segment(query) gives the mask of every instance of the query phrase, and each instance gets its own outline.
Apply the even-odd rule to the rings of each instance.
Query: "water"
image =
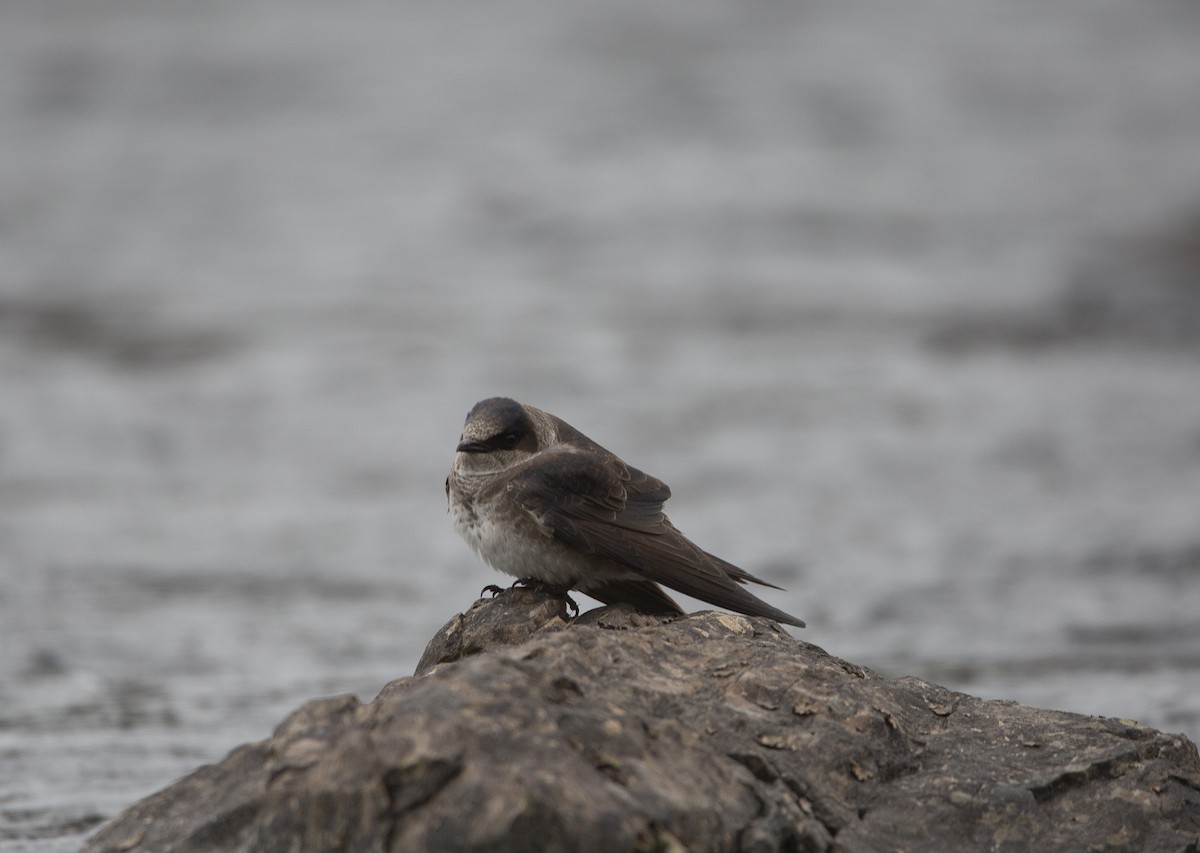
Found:
[[[670,517],[704,546],[787,589],[765,597],[808,621],[804,639],[889,675],[914,674],[966,691],[1200,734],[1200,392],[1197,189],[1200,185],[1200,15],[1188,4],[1107,0],[972,4],[710,3],[323,4],[263,0],[207,3],[7,3],[0,50],[0,848],[73,850],[98,821],[272,727],[307,698],[349,692],[368,700],[386,681],[410,672],[426,640],[495,577],[450,531],[441,487],[464,414],[477,399],[502,392],[552,411],[674,488]]]

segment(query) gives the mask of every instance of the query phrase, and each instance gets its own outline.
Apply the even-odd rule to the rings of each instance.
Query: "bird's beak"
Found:
[[[456,447],[456,452],[475,453],[480,453],[487,452],[491,449],[485,443],[475,440],[462,440]]]

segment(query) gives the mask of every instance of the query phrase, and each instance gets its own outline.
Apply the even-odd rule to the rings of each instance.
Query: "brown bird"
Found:
[[[469,412],[446,485],[450,513],[457,533],[496,570],[564,592],[576,590],[607,604],[626,603],[644,612],[678,615],[684,612],[659,584],[729,610],[803,627],[806,623],[770,605],[743,588],[746,582],[778,588],[699,548],[673,526],[662,510],[672,492],[663,482],[631,466],[559,418],[508,398],[496,397],[480,401]]]

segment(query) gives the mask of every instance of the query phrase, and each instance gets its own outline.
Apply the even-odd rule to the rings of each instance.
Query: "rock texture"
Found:
[[[709,612],[669,622],[617,611],[585,613],[587,624],[565,624],[559,603],[536,592],[513,590],[457,616],[430,645],[417,676],[396,680],[366,705],[349,696],[311,702],[286,719],[269,740],[244,746],[130,808],[89,840],[88,851],[691,851],[1200,850],[1200,760],[1190,740],[1124,722],[981,700],[912,678],[887,680],[794,639],[769,621]]]

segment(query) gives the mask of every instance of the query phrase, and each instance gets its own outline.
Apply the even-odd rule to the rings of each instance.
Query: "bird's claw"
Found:
[[[564,605],[564,611],[568,619],[576,617],[580,613],[578,605],[570,595],[570,587],[553,585],[544,582],[535,578],[518,578],[508,589],[515,589],[519,588],[540,591],[563,599]],[[484,592],[491,592],[495,595],[503,591],[494,585],[485,586]]]

